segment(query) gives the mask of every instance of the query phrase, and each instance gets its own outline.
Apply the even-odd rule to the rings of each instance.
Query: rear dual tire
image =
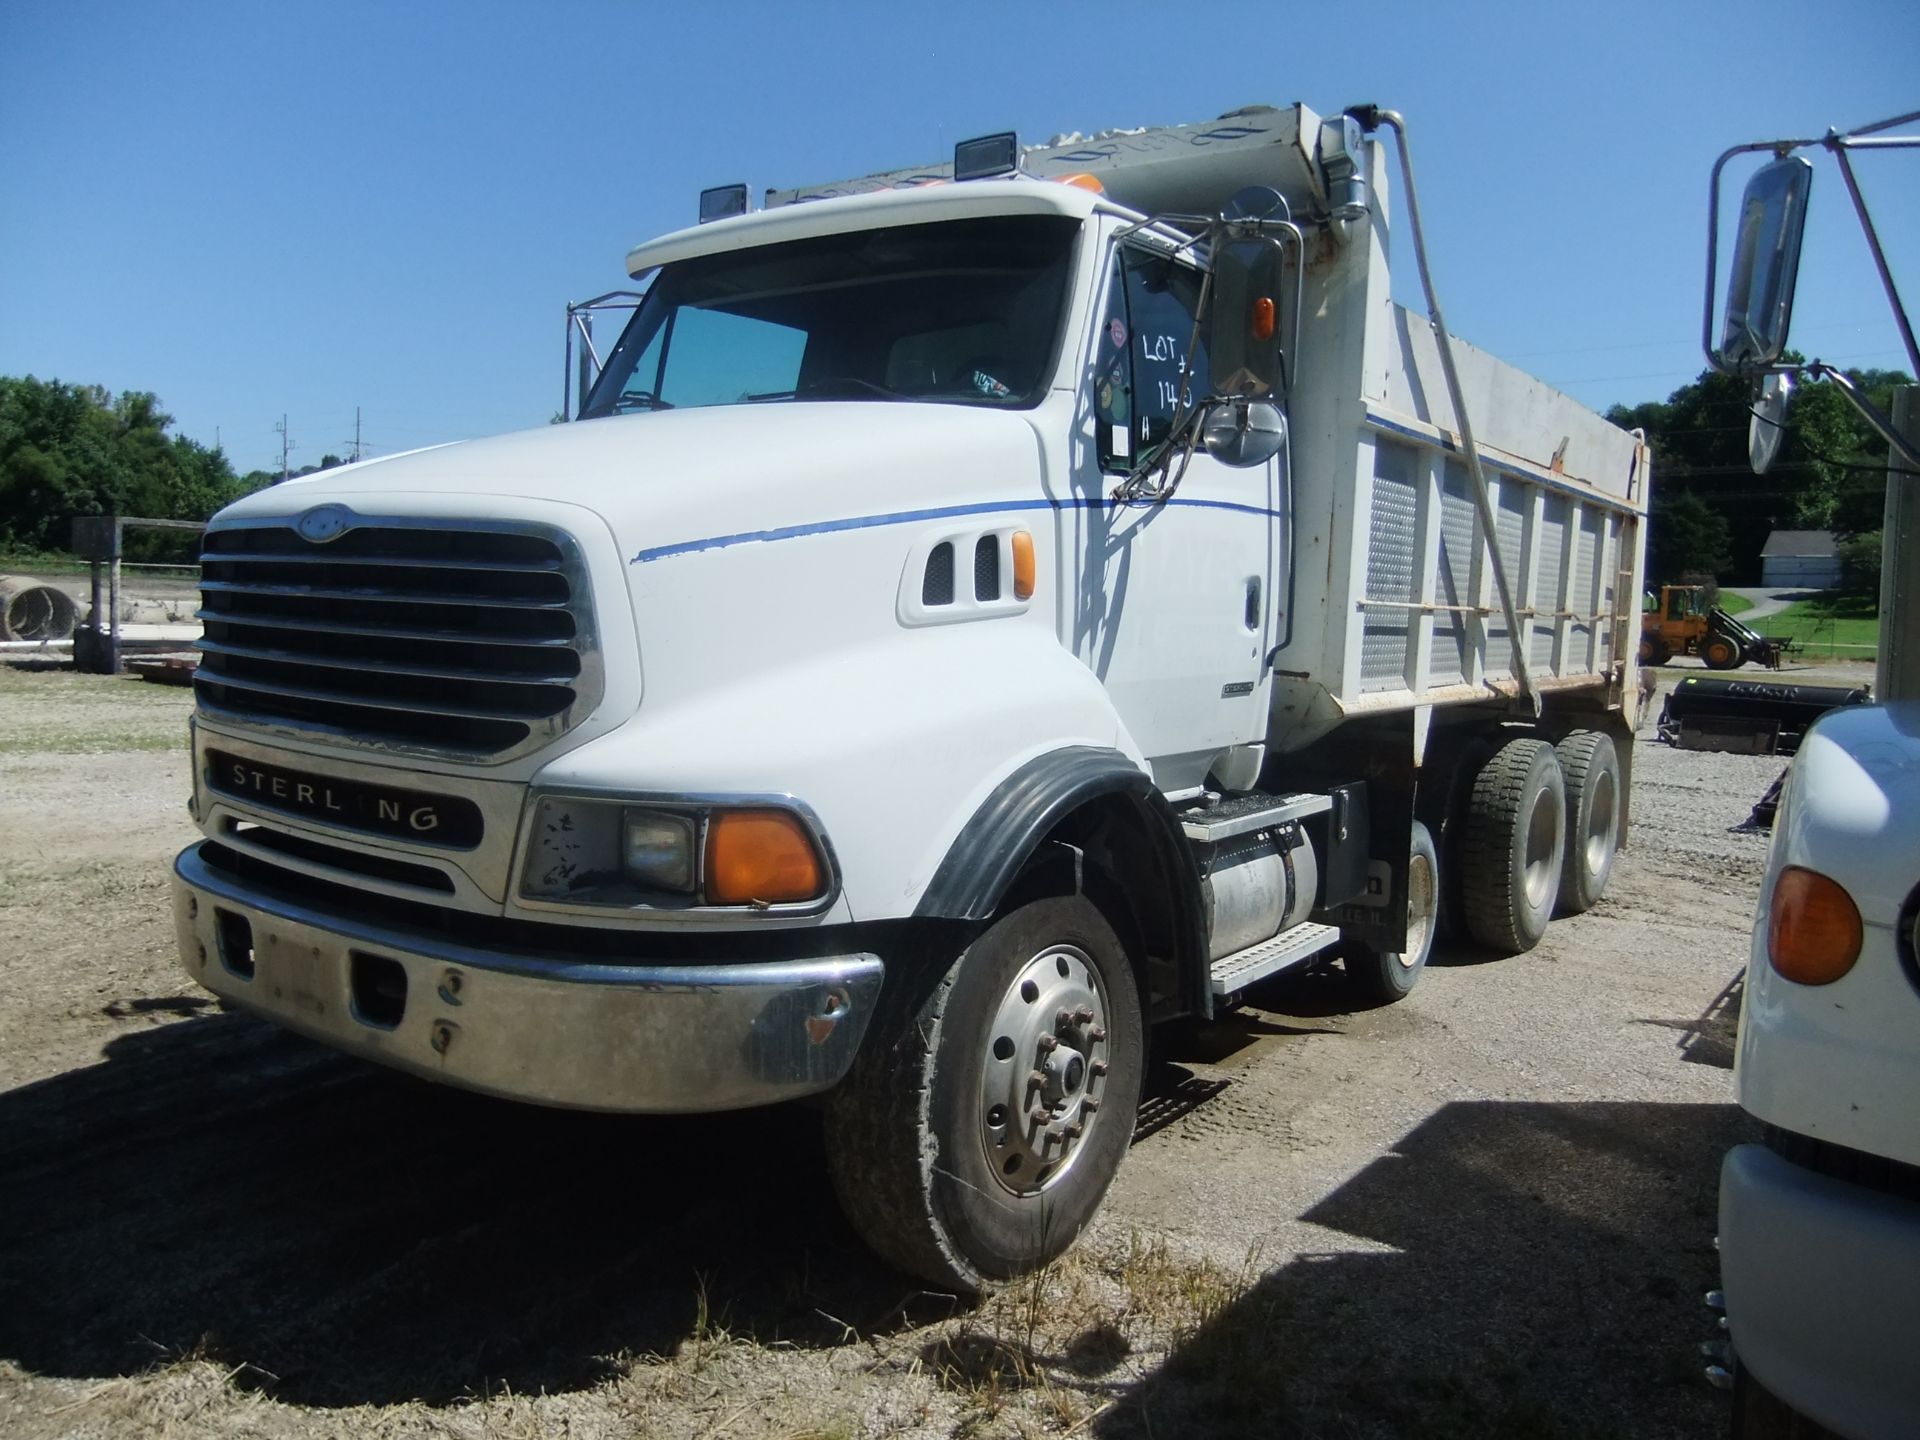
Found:
[[[1563,774],[1553,746],[1536,738],[1515,738],[1499,748],[1477,773],[1469,798],[1464,831],[1459,849],[1463,916],[1470,934],[1482,945],[1503,955],[1521,954],[1537,945],[1554,913],[1561,885],[1566,835],[1566,800]]]
[[[1564,777],[1567,835],[1558,903],[1561,914],[1578,914],[1591,908],[1604,895],[1616,854],[1623,778],[1617,752],[1610,736],[1594,731],[1574,731],[1554,747]]]

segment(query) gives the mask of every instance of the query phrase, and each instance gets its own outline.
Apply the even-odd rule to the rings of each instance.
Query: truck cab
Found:
[[[1634,438],[1467,346],[1459,367],[1490,404],[1473,444],[1446,342],[1391,303],[1384,162],[1356,121],[1291,106],[1113,140],[1067,139],[977,170],[963,145],[953,166],[799,191],[633,248],[626,269],[647,287],[571,423],[348,466],[248,497],[208,529],[194,743],[199,841],[176,862],[175,915],[187,970],[222,997],[359,1056],[516,1100],[621,1111],[710,1112],[822,1094],[836,1188],[863,1235],[898,1264],[950,1289],[979,1290],[1060,1254],[1093,1216],[1131,1137],[1151,1024],[1220,1010],[1265,976],[1339,958],[1371,1004],[1409,993],[1451,896],[1465,929],[1508,952],[1530,947],[1553,915],[1597,900],[1625,827],[1646,453]]]

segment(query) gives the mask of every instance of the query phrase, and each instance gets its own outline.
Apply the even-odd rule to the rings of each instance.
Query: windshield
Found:
[[[853,232],[697,257],[664,267],[624,332],[581,410],[582,419],[643,410],[806,399],[912,399],[995,406],[1036,404],[1053,362],[1077,220],[1017,215]]]

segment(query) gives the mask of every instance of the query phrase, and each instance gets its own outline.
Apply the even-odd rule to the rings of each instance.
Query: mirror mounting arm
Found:
[[[1838,135],[1830,135],[1825,143],[1834,155],[1863,231],[1906,349],[1909,362],[1915,374],[1920,374],[1920,349],[1917,345],[1913,328],[1890,271],[1877,230],[1873,223],[1847,153],[1848,147]]]
[[[1901,433],[1892,420],[1875,406],[1843,371],[1816,359],[1803,367],[1816,378],[1833,382],[1856,410],[1892,448],[1901,454],[1909,465],[1920,470],[1920,449]]]

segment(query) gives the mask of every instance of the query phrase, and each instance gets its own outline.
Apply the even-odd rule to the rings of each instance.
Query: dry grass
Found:
[[[128,676],[95,676],[64,669],[34,669],[0,663],[0,754],[100,754],[119,751],[184,751],[187,747],[187,721],[194,705],[190,688],[153,684]]]

